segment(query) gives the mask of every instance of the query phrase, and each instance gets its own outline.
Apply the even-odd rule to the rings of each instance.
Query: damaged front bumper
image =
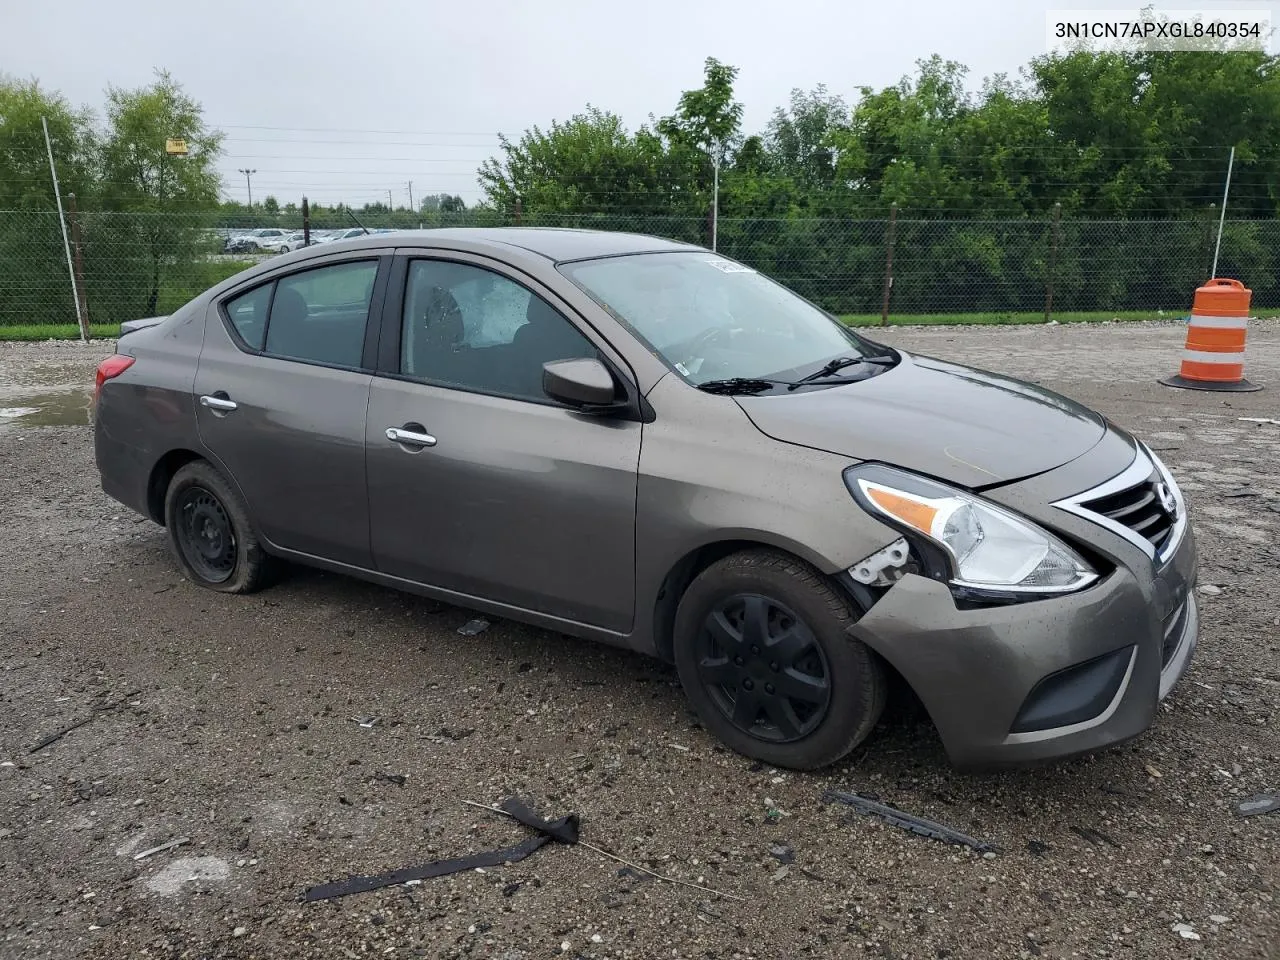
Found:
[[[1022,603],[960,609],[948,585],[914,574],[899,579],[849,631],[887,660],[909,683],[930,714],[952,762],[959,768],[979,768],[1045,761],[1098,750],[1135,737],[1151,725],[1158,703],[1185,673],[1197,643],[1198,613],[1194,598],[1196,550],[1189,528],[1175,552],[1160,569],[1139,563],[1120,565],[1108,576],[1079,593]]]

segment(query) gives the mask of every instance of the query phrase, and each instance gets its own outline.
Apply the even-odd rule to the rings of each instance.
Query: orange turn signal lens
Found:
[[[880,487],[867,484],[864,488],[867,497],[886,513],[906,523],[927,535],[932,535],[934,522],[938,515],[939,509],[926,503]]]

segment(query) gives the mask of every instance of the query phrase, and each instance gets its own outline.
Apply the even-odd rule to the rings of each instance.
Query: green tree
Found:
[[[937,210],[964,198],[966,184],[958,181],[955,164],[958,157],[955,129],[973,107],[963,85],[967,68],[936,56],[918,63],[918,75],[875,93],[865,87],[847,128],[834,130],[831,138],[838,152],[836,178],[855,185],[859,196],[868,207],[882,211],[895,202],[911,213]]]
[[[128,211],[136,216],[103,221],[103,228],[113,235],[106,239],[118,250],[132,251],[127,261],[116,260],[110,274],[99,274],[98,282],[114,286],[118,294],[112,301],[130,303],[135,295],[143,298],[139,307],[148,314],[157,311],[163,273],[167,270],[176,277],[197,262],[202,249],[212,242],[210,235],[201,229],[201,214],[212,213],[218,206],[220,178],[215,165],[221,151],[222,134],[205,126],[202,107],[166,72],[160,71],[153,85],[133,90],[108,87],[106,111],[107,126],[101,152],[103,208],[109,211]],[[166,154],[166,139],[185,139],[189,152],[184,158]],[[108,262],[106,257],[92,258],[98,264]]]
[[[47,121],[64,204],[69,193],[74,193],[82,207],[91,200],[96,178],[96,145],[91,114],[85,109],[72,107],[62,95],[42,89],[36,80],[20,81],[0,74],[0,212],[0,267],[8,275],[0,276],[0,323],[65,323],[75,318],[76,310],[70,287],[41,117]]]
[[[844,98],[828,93],[825,85],[820,84],[813,91],[806,93],[798,89],[792,91],[789,108],[776,108],[766,130],[765,143],[772,170],[809,189],[829,190],[835,181],[837,157],[834,134],[848,126],[850,114],[849,107]]]
[[[466,205],[460,196],[442,193],[440,194],[428,195],[422,198],[419,204],[419,212],[424,214],[437,213],[458,213],[466,211]]]
[[[280,211],[280,205],[276,198],[269,194],[262,202],[262,210],[264,214],[270,217],[276,217]]]
[[[735,68],[709,56],[704,65],[704,82],[702,87],[682,93],[675,113],[658,121],[655,128],[673,147],[700,150],[723,162],[727,154],[737,145],[743,112],[743,105],[734,99],[733,83],[739,71]]]
[[[1226,170],[1227,147],[1238,148],[1231,207],[1238,216],[1275,216],[1280,206],[1280,57],[1240,51],[1230,53],[1145,51],[1110,53],[1077,52],[1034,59],[1029,70],[1059,153],[1076,155],[1070,173],[1070,197],[1063,203],[1094,215],[1173,216],[1204,209],[1220,195]]]
[[[478,177],[487,204],[509,214],[519,206],[526,213],[552,214],[605,212],[618,214],[667,213],[688,204],[681,189],[687,179],[678,176],[662,138],[643,127],[635,135],[629,133],[618,116],[588,105],[586,110],[563,123],[553,121],[546,131],[536,126],[526,131],[517,142],[501,137],[501,157],[490,158],[481,166]]]
[[[97,173],[97,146],[92,115],[87,108],[74,108],[61,94],[44,91],[36,80],[20,81],[0,74],[0,210],[28,209],[53,210],[55,201],[42,120],[46,120],[61,189],[65,193],[74,192],[83,203],[92,192]]]

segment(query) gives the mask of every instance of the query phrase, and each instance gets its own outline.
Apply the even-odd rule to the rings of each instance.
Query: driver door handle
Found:
[[[220,396],[216,395],[202,395],[200,398],[200,403],[211,410],[223,412],[230,412],[237,409],[237,403],[227,398],[225,395]]]
[[[414,447],[428,447],[436,445],[437,441],[435,437],[427,433],[403,428],[391,427],[386,429],[385,434],[388,440],[396,443]]]

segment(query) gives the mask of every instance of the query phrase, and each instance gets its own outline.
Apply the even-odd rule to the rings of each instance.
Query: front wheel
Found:
[[[276,561],[265,552],[253,530],[246,505],[238,493],[212,465],[197,459],[179,469],[170,481],[165,500],[165,519],[173,554],[188,579],[200,586],[225,593],[250,593],[266,585],[275,573]]]
[[[682,685],[706,727],[735,751],[776,766],[804,770],[820,768],[841,759],[868,736],[883,711],[887,683],[880,661],[867,647],[846,633],[858,612],[816,569],[788,555],[762,549],[734,554],[710,566],[693,581],[682,598],[675,622],[675,661]]]

